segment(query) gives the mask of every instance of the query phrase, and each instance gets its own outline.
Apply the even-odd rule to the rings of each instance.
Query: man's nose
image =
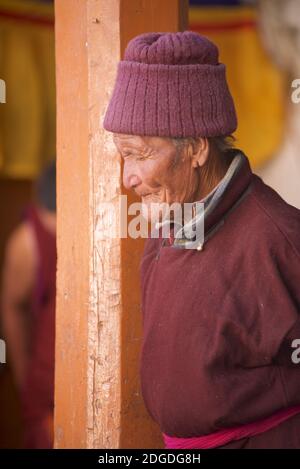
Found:
[[[137,186],[142,182],[140,178],[136,173],[136,171],[134,171],[133,165],[128,162],[124,162],[123,173],[123,185],[124,185],[126,189],[133,189]]]

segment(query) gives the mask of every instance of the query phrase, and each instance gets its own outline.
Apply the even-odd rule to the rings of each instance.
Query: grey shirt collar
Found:
[[[243,164],[246,158],[242,152],[237,151],[226,173],[222,179],[212,191],[204,198],[199,201],[194,202],[194,206],[196,215],[183,226],[178,224],[174,225],[174,240],[173,247],[180,248],[201,250],[204,243],[204,238],[199,243],[199,239],[195,239],[195,232],[204,231],[205,218],[215,209],[231,181]],[[168,224],[172,224],[171,220],[165,220],[162,222],[156,224],[156,230]]]

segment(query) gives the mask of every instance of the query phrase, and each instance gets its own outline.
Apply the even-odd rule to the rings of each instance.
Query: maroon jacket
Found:
[[[163,432],[171,436],[186,437],[203,435],[226,427],[244,424],[266,417],[283,408],[300,403],[300,364],[294,364],[291,357],[294,350],[291,345],[293,339],[300,339],[300,211],[284,202],[280,196],[251,171],[247,157],[245,163],[231,182],[218,205],[205,223],[206,232],[224,218],[224,222],[207,241],[202,251],[181,249],[167,245],[162,247],[162,239],[147,239],[141,267],[143,324],[144,332],[141,359],[141,386],[146,407]],[[246,197],[226,216],[227,212],[247,190]]]

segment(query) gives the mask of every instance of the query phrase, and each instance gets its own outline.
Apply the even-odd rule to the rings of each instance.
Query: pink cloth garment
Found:
[[[210,449],[222,446],[232,441],[239,440],[246,437],[250,437],[267,431],[283,422],[296,414],[300,413],[300,404],[280,411],[267,418],[254,422],[240,426],[220,430],[210,434],[197,437],[185,438],[172,437],[165,434],[163,436],[166,449]]]

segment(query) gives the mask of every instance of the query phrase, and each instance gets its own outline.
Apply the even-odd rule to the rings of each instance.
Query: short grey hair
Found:
[[[209,137],[208,139],[209,143],[220,153],[222,154],[234,148],[236,139],[233,135],[228,135],[226,136]]]

